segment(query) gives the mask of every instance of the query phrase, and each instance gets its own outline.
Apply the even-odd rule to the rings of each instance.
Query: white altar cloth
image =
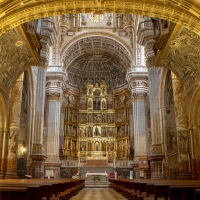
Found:
[[[106,173],[88,173],[87,171],[86,176],[86,177],[92,175],[90,176],[100,175],[108,177],[108,174]]]

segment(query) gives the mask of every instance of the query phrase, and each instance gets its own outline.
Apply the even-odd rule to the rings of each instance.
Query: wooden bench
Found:
[[[3,189],[8,188],[13,188],[14,191],[9,193],[18,193],[16,192],[19,188],[23,188],[27,190],[24,192],[24,196],[28,196],[28,200],[36,200],[34,199],[42,200],[42,198],[47,198],[45,199],[50,200],[50,198],[55,196],[55,197],[62,193],[67,191],[68,196],[71,197],[76,194],[83,188],[85,184],[84,185],[85,180],[83,179],[76,179],[78,180],[72,179],[46,179],[42,180],[36,179],[30,179],[20,180],[14,179],[16,180],[2,180],[0,181],[0,185]]]
[[[200,189],[195,189],[195,200],[199,200],[200,198]]]
[[[151,200],[152,199],[156,200],[159,198],[163,198],[166,200],[170,199],[171,200],[194,200],[195,198],[195,189],[200,188],[200,181],[186,180],[162,180],[140,179],[131,180],[123,179],[117,179],[119,180],[110,179],[108,180],[111,182],[111,187],[112,187],[118,192],[125,196],[128,200],[143,199],[152,196]],[[197,189],[196,193],[196,197],[198,194]]]

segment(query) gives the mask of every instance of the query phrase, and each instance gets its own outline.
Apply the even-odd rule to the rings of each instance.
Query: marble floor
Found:
[[[70,199],[71,200],[125,200],[127,199],[112,189],[110,188],[84,188],[84,189],[80,191],[77,195]]]

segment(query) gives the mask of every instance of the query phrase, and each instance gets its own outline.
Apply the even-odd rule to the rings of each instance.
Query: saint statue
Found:
[[[98,136],[99,134],[99,130],[97,126],[96,127],[94,132],[94,136]]]
[[[90,100],[88,104],[88,108],[92,108],[92,101]]]
[[[102,102],[102,109],[105,109],[106,108],[106,104],[104,100]]]

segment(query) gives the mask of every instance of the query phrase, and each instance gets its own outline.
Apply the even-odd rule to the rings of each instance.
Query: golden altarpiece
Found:
[[[65,135],[65,156],[67,160],[78,160],[81,166],[86,164],[91,165],[89,164],[95,160],[101,162],[102,165],[107,165],[109,162],[111,165],[117,160],[128,160],[130,152],[129,147],[130,134],[129,133],[129,111],[124,91],[119,92],[114,94],[112,90],[108,89],[106,83],[98,84],[92,85],[94,84],[87,84],[87,89],[82,91],[82,93],[79,97],[79,106],[77,107],[69,105],[66,110]]]

